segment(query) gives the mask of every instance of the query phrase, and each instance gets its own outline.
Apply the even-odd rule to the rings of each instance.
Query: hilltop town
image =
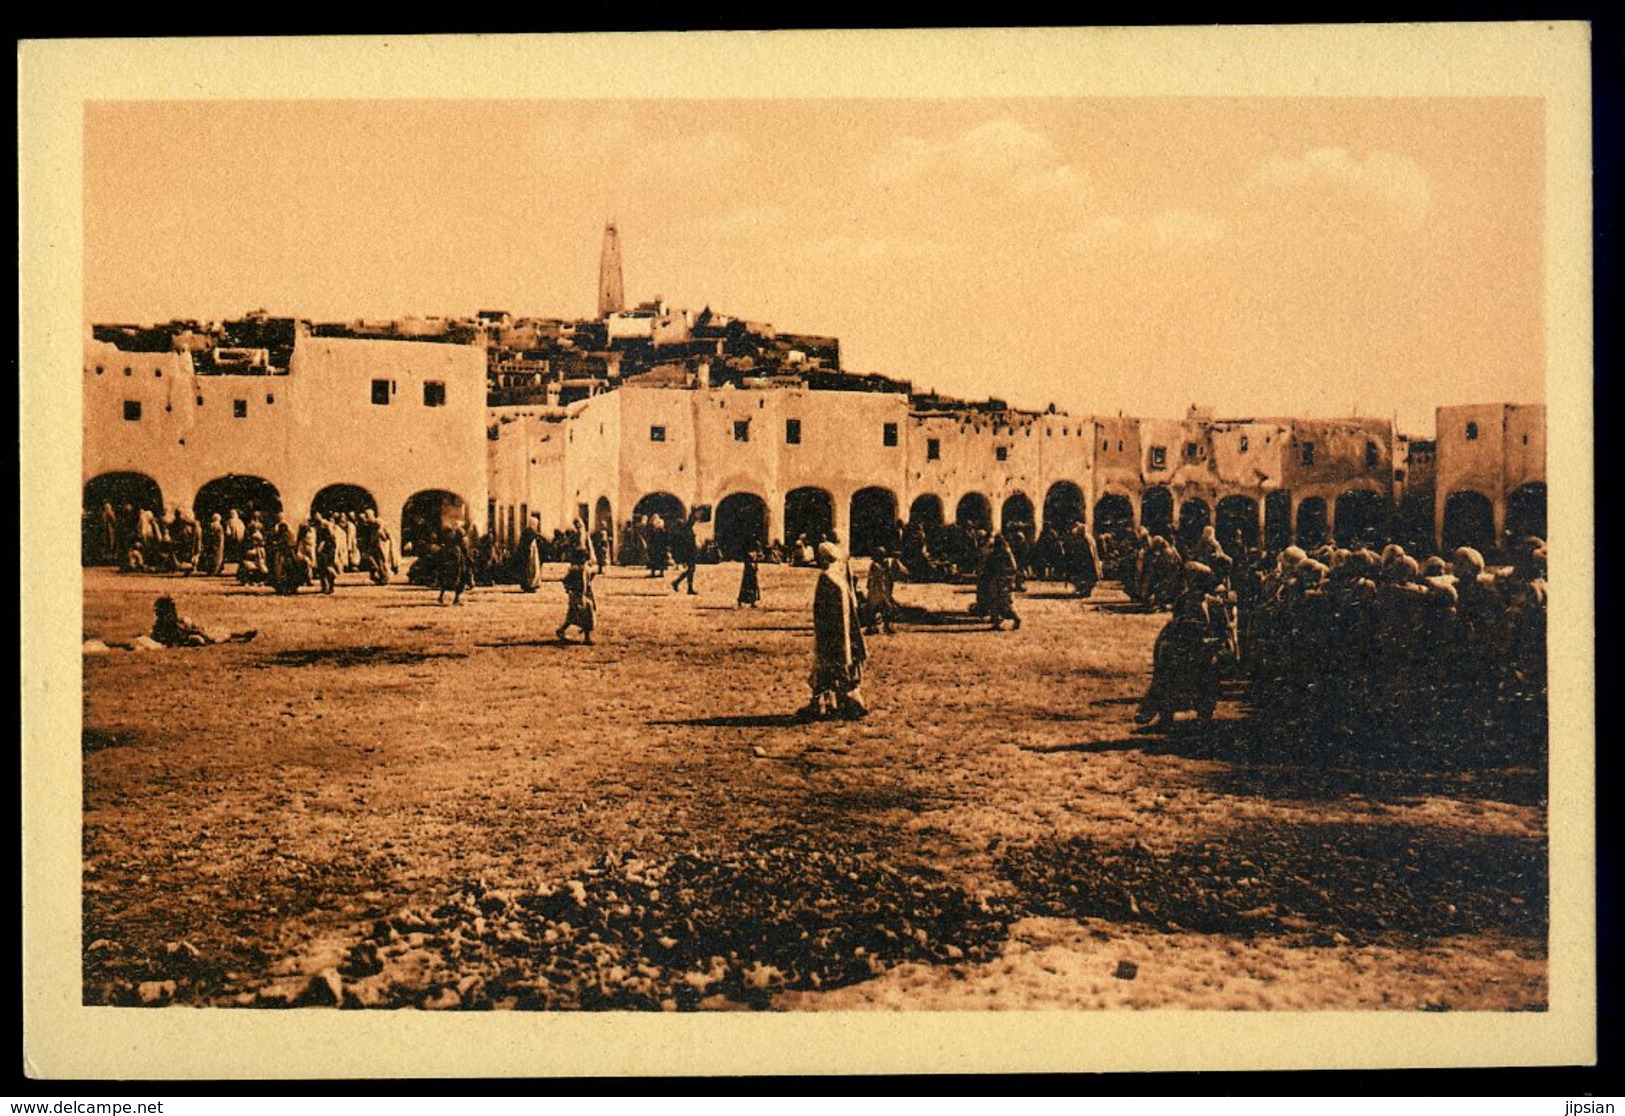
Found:
[[[85,343],[85,503],[189,504],[199,516],[234,506],[303,516],[315,509],[374,509],[410,550],[425,531],[465,519],[511,543],[536,516],[547,531],[582,522],[617,535],[640,516],[695,517],[722,552],[838,529],[861,556],[897,522],[1064,529],[1080,522],[1096,534],[1146,528],[1187,537],[1209,525],[1249,546],[1390,534],[1423,548],[1469,544],[1493,551],[1508,534],[1545,534],[1545,407],[1499,402],[1438,408],[1436,439],[1412,438],[1384,418],[1228,417],[1195,405],[1180,419],[1085,415],[918,392],[909,381],[843,369],[838,337],[787,331],[705,307],[694,313],[655,299],[626,307],[621,291],[618,234],[607,227],[596,318],[529,317],[489,308],[471,315],[329,322],[251,313],[232,321],[93,325]]]

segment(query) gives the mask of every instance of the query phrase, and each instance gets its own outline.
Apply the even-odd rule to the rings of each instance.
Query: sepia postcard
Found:
[[[1533,24],[27,42],[21,45],[25,1065],[36,1078],[222,1078],[866,1073],[1573,1065],[1595,1062],[1589,29]]]

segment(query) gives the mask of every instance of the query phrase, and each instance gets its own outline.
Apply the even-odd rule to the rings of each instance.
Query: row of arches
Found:
[[[1288,492],[1268,492],[1262,502],[1245,495],[1228,495],[1212,505],[1198,497],[1178,502],[1167,487],[1151,487],[1141,494],[1139,507],[1124,493],[1103,494],[1087,516],[1083,491],[1072,482],[1057,482],[1045,495],[1042,522],[1064,532],[1079,522],[1091,522],[1095,535],[1131,533],[1136,525],[1192,544],[1209,525],[1223,542],[1278,549],[1293,544],[1316,546],[1333,539],[1341,545],[1379,545],[1396,538],[1426,548],[1434,541],[1426,525],[1406,525],[1387,499],[1372,490],[1346,491],[1333,499],[1311,495],[1295,503]],[[852,494],[848,521],[852,554],[864,557],[892,534],[899,518],[931,530],[951,522],[992,530],[993,502],[981,493],[967,493],[956,502],[951,521],[942,497],[930,493],[917,497],[901,517],[896,494],[883,487],[867,487]],[[737,492],[724,497],[713,510],[715,537],[724,558],[735,559],[754,543],[769,541],[771,519],[765,499],[753,493]],[[1446,499],[1437,537],[1444,550],[1466,545],[1491,550],[1497,537],[1495,508],[1487,497],[1475,492],[1455,492]],[[821,538],[836,525],[834,496],[822,488],[802,487],[785,496],[782,539]],[[1503,533],[1509,536],[1546,535],[1546,486],[1537,483],[1520,487],[1507,497]],[[1031,532],[1035,524],[1033,502],[1019,492],[1003,501],[998,522],[1006,532],[1021,524]],[[683,518],[684,503],[669,493],[655,493],[640,500],[633,515]]]
[[[266,478],[244,474],[228,474],[205,483],[190,500],[191,513],[204,524],[218,513],[224,521],[233,509],[247,522],[256,512],[267,524],[283,513],[302,517],[300,512],[286,507],[280,490]],[[402,554],[412,554],[446,528],[456,526],[467,520],[466,504],[460,495],[440,488],[416,492],[405,501],[400,512],[400,541]],[[117,512],[122,508],[145,509],[162,518],[166,512],[165,495],[155,479],[138,472],[112,472],[93,477],[83,488],[83,507],[88,519],[99,519],[105,505]],[[376,498],[363,486],[339,482],[318,490],[304,515],[332,516],[336,511],[356,516],[364,511],[381,512]],[[114,561],[115,555],[105,553],[107,546],[96,546],[100,558]]]
[[[1406,534],[1386,499],[1369,491],[1345,492],[1331,502],[1318,495],[1299,500],[1295,518],[1289,493],[1267,493],[1262,508],[1252,496],[1231,495],[1211,506],[1199,497],[1178,503],[1166,487],[1145,489],[1137,507],[1126,494],[1108,493],[1097,499],[1090,515],[1080,486],[1064,481],[1052,485],[1044,498],[1042,522],[1065,532],[1078,522],[1091,522],[1096,535],[1128,533],[1137,523],[1155,534],[1174,534],[1189,543],[1211,524],[1222,540],[1277,549],[1290,544],[1317,545],[1334,535],[1340,544],[1377,543]],[[1450,492],[1442,505],[1437,538],[1446,551],[1465,544],[1490,551],[1498,537],[1546,536],[1546,489],[1534,482],[1511,492],[1500,510],[1486,495],[1471,491]],[[933,529],[950,522],[943,499],[933,493],[916,497],[903,518],[893,491],[873,485],[852,494],[847,522],[852,553],[865,557],[893,534],[899,518]],[[245,520],[257,512],[268,521],[289,510],[272,482],[254,475],[228,474],[203,484],[191,500],[192,513],[202,522],[236,509]],[[752,544],[770,541],[770,516],[766,502],[754,493],[740,492],[725,496],[713,510],[715,537],[724,557],[737,560]],[[412,494],[400,509],[401,553],[414,554],[429,538],[467,518],[465,502],[456,493],[433,488]],[[139,472],[111,472],[92,478],[82,490],[87,520],[98,517],[102,506],[144,508],[162,517],[167,504],[158,482]],[[785,495],[782,540],[824,538],[836,525],[834,496],[824,488],[802,487]],[[325,515],[381,510],[371,492],[359,485],[340,483],[324,487],[312,498],[309,512]],[[986,495],[968,492],[955,503],[951,522],[992,529],[994,504]],[[660,491],[641,498],[632,515],[682,519],[688,512],[680,498]],[[1034,504],[1023,492],[1003,500],[998,521],[1004,530],[1035,525]],[[605,497],[590,509],[594,527],[613,530],[612,507]]]

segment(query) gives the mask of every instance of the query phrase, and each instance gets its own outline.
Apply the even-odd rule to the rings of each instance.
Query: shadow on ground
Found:
[[[1499,932],[1544,939],[1547,931],[1548,885],[1546,842],[1520,837],[1476,835],[1394,823],[1296,823],[1269,821],[1230,830],[1220,837],[1158,855],[1141,846],[1107,847],[1081,837],[1058,843],[1039,842],[1007,849],[998,866],[1034,913],[1146,923],[1172,929],[1240,935],[1304,931],[1369,943],[1393,934],[1434,939],[1459,934]]]
[[[1134,751],[1150,755],[1222,761],[1227,766],[1204,776],[1205,783],[1223,794],[1303,801],[1327,801],[1360,796],[1391,802],[1413,801],[1432,796],[1462,797],[1544,808],[1548,793],[1546,741],[1538,726],[1511,719],[1487,730],[1442,712],[1398,733],[1377,723],[1358,724],[1271,720],[1241,703],[1242,716],[1204,722],[1186,714],[1169,726],[1139,728],[1122,738],[1024,747],[1038,754]],[[1093,705],[1132,704],[1135,698],[1098,699]],[[1051,720],[1088,720],[1058,715]]]
[[[435,660],[468,658],[465,652],[435,652],[371,646],[355,647],[292,649],[267,655],[254,665],[261,668],[280,667],[313,667],[317,666],[350,667],[374,665],[412,665]]]
[[[779,714],[729,715],[676,720],[653,720],[645,723],[650,726],[715,727],[728,728],[778,728],[812,724],[795,713]]]

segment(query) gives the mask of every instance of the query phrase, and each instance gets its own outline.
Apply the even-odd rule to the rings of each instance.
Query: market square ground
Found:
[[[1132,722],[1162,618],[1133,611],[1113,584],[1083,603],[1058,585],[1034,584],[1017,601],[1025,626],[997,633],[963,615],[970,587],[902,585],[898,595],[912,610],[896,636],[871,638],[867,721],[804,726],[790,716],[806,698],[813,570],[763,567],[763,608],[735,610],[738,566],[701,567],[698,598],[621,568],[598,582],[601,627],[594,647],[553,642],[565,605],[557,566],[535,597],[501,586],[439,608],[433,590],[346,580],[336,596],[281,597],[228,580],[85,572],[84,636],[122,643],[151,626],[153,600],[168,592],[196,622],[260,633],[251,643],[154,652],[109,651],[84,655],[84,1001],[91,1004],[324,1005],[460,1008],[1136,1008],[1540,1010],[1547,1006],[1547,836],[1545,751],[1511,742],[1323,742],[1260,731],[1234,688],[1211,725],[1140,734]]]

